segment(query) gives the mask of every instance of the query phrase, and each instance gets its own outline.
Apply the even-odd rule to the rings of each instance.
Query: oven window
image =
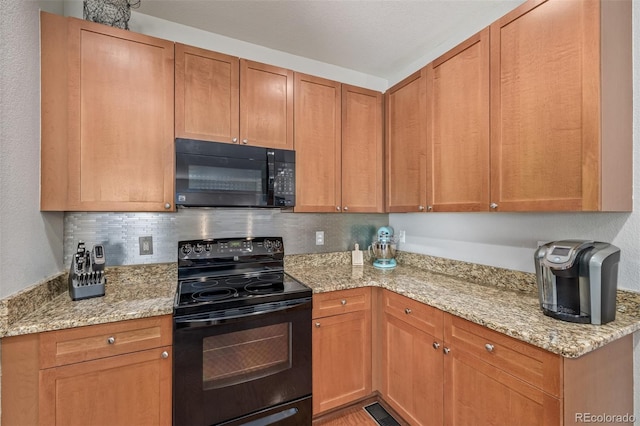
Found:
[[[220,388],[265,377],[282,371],[291,368],[291,323],[282,323],[273,325],[208,337],[203,339],[203,390]]]
[[[188,170],[188,186],[190,190],[236,191],[253,192],[262,192],[262,171],[253,169],[243,169],[220,167],[216,167],[197,165],[189,165]]]

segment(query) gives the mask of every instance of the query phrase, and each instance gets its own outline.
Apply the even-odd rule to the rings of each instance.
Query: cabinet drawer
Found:
[[[560,356],[486,328],[450,314],[445,314],[445,344],[453,351],[463,351],[552,395],[560,397],[562,373],[562,360]]]
[[[367,287],[336,291],[318,294],[313,295],[313,318],[317,318],[344,313],[370,309],[371,305],[371,289]]]
[[[443,312],[438,309],[385,289],[383,297],[383,308],[385,313],[393,316],[439,339],[443,338]]]
[[[172,315],[154,317],[110,323],[42,333],[40,337],[40,368],[42,369],[101,358],[164,346],[172,345]]]

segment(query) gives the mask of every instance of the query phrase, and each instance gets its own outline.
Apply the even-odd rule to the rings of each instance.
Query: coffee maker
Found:
[[[615,320],[618,265],[620,258],[620,249],[608,243],[585,240],[561,240],[541,245],[536,251],[534,256],[540,304],[544,314],[564,321],[580,323],[604,324]]]

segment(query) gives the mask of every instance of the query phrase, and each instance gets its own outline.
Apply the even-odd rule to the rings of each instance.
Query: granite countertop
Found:
[[[294,255],[285,257],[285,271],[307,285],[316,293],[369,286],[385,288],[476,323],[568,358],[575,358],[640,329],[640,293],[618,291],[618,312],[615,321],[601,326],[563,322],[543,315],[539,307],[534,275],[530,274],[445,259],[407,253],[398,253],[399,266],[392,270],[382,271],[365,262],[364,266],[350,266],[350,252],[318,255]],[[72,302],[66,290],[66,274],[0,301],[0,315],[4,314],[4,320],[0,320],[0,337],[33,333],[168,314],[172,314],[177,278],[177,267],[175,263],[106,268],[108,280],[104,296]]]

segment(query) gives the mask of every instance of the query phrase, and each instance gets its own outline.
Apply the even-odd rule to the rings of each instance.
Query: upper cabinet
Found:
[[[631,1],[567,0],[531,0],[491,25],[491,207],[499,211],[629,211],[632,207],[632,130]]]
[[[337,82],[295,72],[295,139],[296,161],[296,212],[341,212],[341,84]]]
[[[238,143],[272,148],[293,149],[293,72],[282,68],[250,61],[198,48],[176,43],[176,53],[175,112],[176,116],[175,131],[177,137],[233,143]]]
[[[426,101],[426,67],[391,87],[385,94],[386,110],[386,171],[387,177],[386,186],[387,212],[417,212],[425,210],[426,202]]]
[[[163,211],[172,209],[174,172],[173,123],[174,46],[171,42],[82,20],[41,13],[42,83],[41,190],[41,210],[122,211]]]
[[[342,182],[341,186],[342,212],[384,212],[383,186],[384,172],[383,121],[383,95],[379,92],[342,84],[342,145],[341,156]]]
[[[489,211],[489,129],[490,125],[489,112],[489,29],[487,28],[456,47],[427,66],[427,185],[428,211]]]

